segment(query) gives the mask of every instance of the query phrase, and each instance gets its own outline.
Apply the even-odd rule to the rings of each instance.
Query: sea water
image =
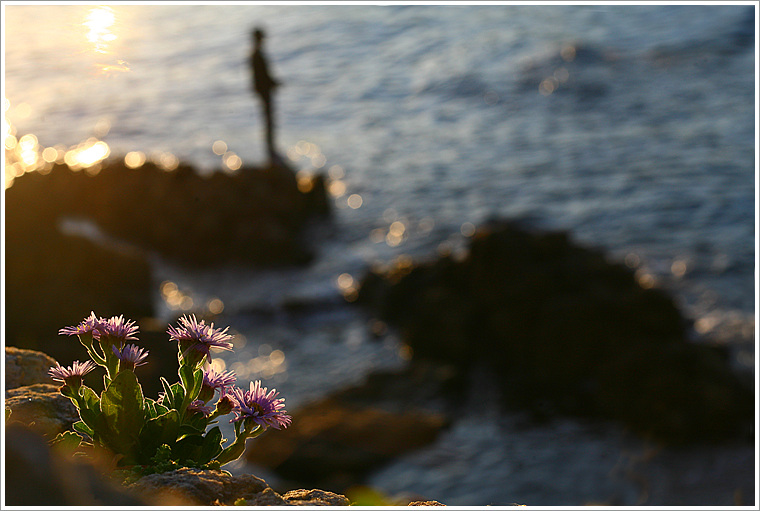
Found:
[[[667,287],[694,322],[693,339],[729,343],[738,370],[754,371],[755,293],[755,60],[753,7],[745,5],[433,5],[419,6],[339,5],[4,5],[6,117],[17,137],[33,133],[41,145],[71,147],[93,136],[108,143],[112,156],[137,151],[156,158],[169,153],[204,172],[235,171],[230,154],[253,166],[266,160],[262,123],[247,64],[253,27],[263,27],[272,73],[285,84],[275,94],[278,146],[294,170],[328,175],[333,223],[315,227],[309,237],[317,256],[313,264],[301,269],[213,268],[190,272],[155,258],[157,314],[167,321],[184,312],[220,311],[238,335],[235,352],[218,358],[242,380],[261,378],[284,393],[291,408],[361,379],[370,370],[404,366],[405,354],[392,332],[373,341],[365,318],[345,301],[366,269],[406,256],[421,259],[464,247],[475,226],[494,216],[526,218],[547,228],[567,229],[577,241],[602,248],[635,269],[642,284]],[[418,491],[451,503],[479,505],[526,499],[532,504],[578,504],[615,495],[622,503],[637,503],[629,490],[605,486],[618,459],[600,446],[617,432],[586,431],[574,421],[547,432],[518,433],[499,420],[476,417],[460,423],[423,458],[376,477],[374,484],[389,491]],[[546,456],[534,469],[511,443],[490,438],[504,430]],[[554,473],[568,458],[580,460],[596,490]],[[578,451],[546,450],[543,435],[573,438]],[[452,481],[470,471],[473,479],[461,492]]]

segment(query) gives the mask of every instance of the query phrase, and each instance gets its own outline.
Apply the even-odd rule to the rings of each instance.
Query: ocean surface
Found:
[[[603,248],[636,270],[641,283],[669,288],[694,323],[694,342],[722,342],[732,347],[737,370],[755,372],[756,58],[753,5],[453,5],[399,6],[347,5],[54,5],[4,5],[4,90],[6,127],[20,144],[24,135],[33,135],[38,148],[70,149],[90,139],[106,142],[111,155],[141,154],[158,162],[177,157],[207,174],[265,162],[262,123],[247,64],[253,26],[267,30],[266,48],[273,74],[285,84],[276,92],[277,143],[288,163],[301,172],[327,174],[335,212],[331,226],[317,226],[309,236],[318,256],[311,266],[299,269],[209,268],[191,273],[155,257],[156,315],[168,321],[179,313],[213,310],[238,334],[235,353],[221,355],[218,362],[244,380],[259,378],[282,391],[289,409],[361,380],[372,369],[401,367],[407,362],[393,333],[372,341],[365,317],[345,301],[366,269],[406,255],[421,260],[464,247],[475,226],[493,216],[525,218],[545,227],[566,229],[580,242]],[[458,505],[691,504],[729,505],[755,497],[735,494],[754,458],[742,448],[644,456],[647,448],[613,428],[570,420],[531,429],[522,428],[519,415],[498,413],[495,406],[475,408],[431,446],[373,475],[370,484],[389,494],[414,493]],[[646,492],[631,472],[652,476]],[[22,176],[6,170],[6,188]]]

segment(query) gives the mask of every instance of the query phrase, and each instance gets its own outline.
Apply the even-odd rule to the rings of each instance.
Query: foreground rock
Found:
[[[108,505],[125,506],[145,505],[149,503],[102,477],[102,468],[92,464],[74,460],[70,457],[51,449],[44,437],[19,424],[7,425],[5,432],[5,479],[4,484],[6,504],[12,506],[104,506]]]
[[[38,382],[47,378],[42,369],[50,362],[55,360],[43,353],[9,347],[6,351],[6,365],[13,365],[13,373],[6,372],[6,384],[31,383],[6,390],[6,405],[12,412],[5,430],[6,504],[16,506],[100,506],[175,505],[208,506],[212,505],[283,506],[347,506],[352,503],[343,495],[320,489],[296,489],[277,493],[263,480],[251,474],[231,475],[225,471],[184,468],[166,473],[148,475],[127,486],[105,477],[113,467],[107,459],[97,460],[74,458],[69,454],[49,446],[48,441],[61,431],[69,430],[79,416],[70,400],[60,395],[57,386]],[[408,426],[402,430],[416,438],[408,441],[414,442],[427,433],[423,419],[414,432]],[[365,415],[366,420],[373,420],[384,415],[379,412]],[[350,422],[353,418],[343,417]],[[319,458],[312,463],[319,464]]]
[[[291,505],[348,506],[351,502],[344,496],[321,490],[293,490],[281,495],[273,491],[263,480],[251,475],[231,476],[228,472],[184,468],[170,472],[146,476],[127,486],[105,477],[109,467],[102,463],[75,459],[50,447],[42,436],[18,424],[13,424],[6,428],[6,478],[4,486],[6,490],[6,504],[16,506],[126,506],[149,505],[201,506],[242,504],[252,506],[286,506]]]
[[[126,488],[144,496],[151,501],[163,505],[199,505],[203,506],[220,505],[272,506],[297,505],[329,505],[346,506],[351,503],[345,496],[320,490],[294,490],[281,495],[272,490],[264,480],[249,474],[233,476],[223,471],[202,470],[185,468],[170,472],[146,476]]]
[[[20,387],[40,383],[51,383],[48,373],[49,368],[56,365],[56,360],[48,355],[38,351],[22,349],[10,346],[5,346],[5,387],[6,391]]]
[[[609,262],[601,251],[578,246],[563,232],[540,232],[506,221],[496,221],[480,229],[473,238],[467,258],[457,261],[448,257],[416,265],[403,265],[384,274],[370,273],[363,280],[358,302],[397,328],[414,353],[415,360],[435,360],[451,364],[463,371],[484,362],[498,374],[503,394],[512,404],[531,408],[537,413],[569,413],[618,419],[642,433],[675,442],[715,440],[747,434],[752,424],[754,393],[734,375],[719,350],[686,342],[688,325],[671,298],[660,289],[640,287],[632,270],[621,264]]]
[[[47,438],[53,438],[59,433],[72,429],[72,425],[79,420],[78,411],[71,401],[60,394],[58,386],[50,384],[35,384],[6,391],[5,408],[11,410],[10,419],[15,422],[19,422],[24,424],[34,431],[43,435]]]

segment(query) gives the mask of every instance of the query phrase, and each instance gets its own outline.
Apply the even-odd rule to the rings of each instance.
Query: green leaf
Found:
[[[79,421],[73,424],[73,429],[78,432],[88,436],[92,439],[95,435],[94,430],[90,427],[83,421]]]
[[[145,406],[144,405],[145,419],[146,421],[155,418],[159,415],[156,411],[155,405],[155,401],[149,398],[145,398],[144,402]]]
[[[167,413],[171,409],[158,402],[154,403],[157,416],[160,415]]]
[[[175,458],[185,463],[189,462],[197,462],[203,452],[204,436],[196,434],[194,435],[187,435],[177,442],[172,450]]]
[[[146,420],[153,419],[168,412],[170,410],[167,407],[150,398],[145,398],[145,412]]]
[[[180,425],[178,436],[178,439],[182,439],[187,436],[191,436],[198,435],[198,436],[203,435],[205,429],[199,427],[195,424],[185,422]]]
[[[204,436],[200,435],[189,435],[178,441],[173,450],[175,457],[185,464],[189,462],[203,465],[210,462],[221,453],[223,449],[222,444],[224,440],[221,432],[219,428],[215,427]]]
[[[74,404],[79,408],[80,418],[93,432],[102,434],[107,428],[101,412],[100,399],[98,395],[89,387],[83,385],[81,397]]]
[[[130,455],[133,448],[137,441],[139,433],[144,423],[144,402],[142,390],[133,371],[126,370],[118,373],[106,390],[102,394],[100,402],[102,415],[105,421],[108,432],[103,436],[111,449],[126,456]]]
[[[65,431],[58,434],[54,439],[50,441],[50,445],[56,448],[61,448],[66,451],[73,452],[79,447],[83,439],[80,435],[70,431]]]
[[[202,386],[203,376],[203,370],[199,368],[194,371],[192,366],[182,365],[179,370],[179,374],[182,385],[185,390],[185,394],[187,402],[191,402],[197,398]]]
[[[179,413],[175,410],[171,410],[159,416],[146,422],[139,434],[140,446],[140,456],[144,459],[148,459],[155,454],[157,449],[164,444],[171,446],[176,443],[180,425],[180,420]]]
[[[163,400],[164,405],[160,405],[165,407],[167,411],[170,409],[179,409],[184,398],[185,394],[185,390],[181,383],[179,382],[170,385],[165,378],[161,377],[160,380],[163,387],[165,396]]]
[[[164,391],[164,401],[172,408],[176,408],[173,403],[174,395],[173,391],[172,391],[171,387],[165,378],[160,377],[160,381],[163,387]]]
[[[178,409],[183,400],[185,396],[185,390],[181,383],[177,382],[177,383],[172,384],[171,389],[173,396],[174,408]]]
[[[214,427],[205,435],[203,444],[200,455],[202,459],[196,460],[202,463],[208,463],[221,453],[223,449],[223,443],[224,439],[219,427]]]

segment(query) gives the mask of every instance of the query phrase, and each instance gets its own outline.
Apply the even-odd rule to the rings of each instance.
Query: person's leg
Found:
[[[266,145],[269,157],[272,162],[274,162],[276,158],[276,153],[274,141],[274,118],[272,97],[267,97],[263,99],[264,111],[266,126]]]

